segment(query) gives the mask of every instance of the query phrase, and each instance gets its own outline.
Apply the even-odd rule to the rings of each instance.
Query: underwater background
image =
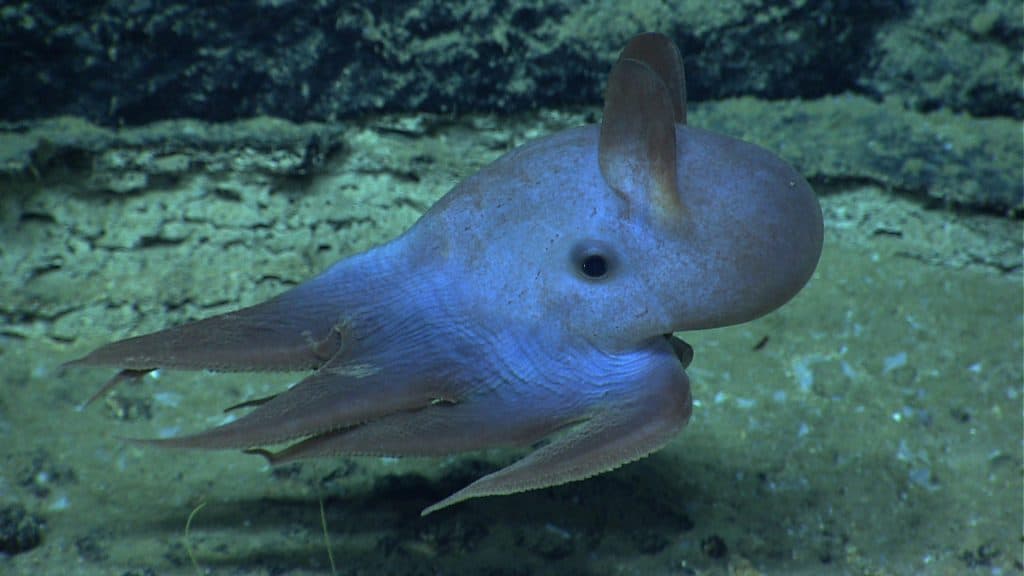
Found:
[[[347,2],[270,0],[241,2],[129,0],[0,2],[0,574],[197,574],[488,575],[1023,574],[1022,383],[1024,160],[1024,7],[1017,1],[695,1],[577,2],[556,0]],[[81,409],[113,370],[60,370],[60,365],[106,342],[257,303],[404,231],[456,182],[523,142],[567,127],[597,122],[607,72],[630,36],[651,29],[669,34],[681,48],[687,72],[690,124],[759,143],[794,165],[814,186],[825,214],[825,251],[812,281],[789,305],[753,323],[682,335],[696,351],[689,370],[695,405],[689,426],[653,456],[589,480],[512,496],[477,499],[421,519],[420,509],[520,454],[500,451],[432,459],[336,458],[272,468],[250,454],[158,450],[120,440],[195,431],[224,421],[221,408],[279,391],[296,375],[160,372]]]

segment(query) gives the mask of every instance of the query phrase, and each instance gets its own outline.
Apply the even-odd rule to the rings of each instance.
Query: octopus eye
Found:
[[[589,278],[593,278],[595,279],[603,277],[607,272],[607,263],[604,257],[599,254],[592,254],[585,257],[581,264],[581,270],[583,274]]]
[[[577,275],[584,279],[593,281],[606,279],[614,270],[616,261],[613,250],[603,242],[593,241],[585,241],[576,245],[571,251],[571,263]]]

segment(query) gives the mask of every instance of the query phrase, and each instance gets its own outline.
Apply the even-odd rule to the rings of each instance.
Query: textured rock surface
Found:
[[[1024,10],[1018,0],[1001,0],[978,2],[955,0],[936,0],[910,3],[913,7],[905,18],[891,20],[878,29],[866,73],[857,82],[869,93],[886,95],[922,112],[944,108],[981,116],[1000,115],[1021,118],[1024,114],[1024,60],[1020,57],[1024,49]]]
[[[816,186],[820,194],[833,182],[867,182],[923,200],[927,206],[979,210],[1018,217],[1024,215],[1024,182],[1020,177],[1024,148],[1020,122],[1004,118],[981,119],[944,112],[925,114],[906,110],[892,101],[876,103],[862,97],[841,96],[809,101],[792,101],[767,105],[751,98],[709,103],[699,108],[694,123],[753,141],[775,151],[799,168]]]
[[[0,81],[0,118],[11,119],[71,114],[105,125],[136,124],[183,116],[219,121],[269,114],[299,122],[351,116],[368,111],[514,111],[529,108],[598,103],[609,62],[631,34],[648,28],[669,32],[680,44],[688,67],[691,99],[700,100],[746,95],[762,98],[812,98],[851,91],[893,98],[923,110],[945,107],[978,115],[1021,115],[1022,29],[1019,6],[1011,0],[976,2],[797,0],[786,3],[757,0],[605,3],[582,3],[569,0],[509,0],[494,3],[405,0],[393,2],[355,2],[267,0],[251,2],[112,0],[84,3],[23,1],[7,2],[0,9],[0,30],[4,51]]]
[[[769,102],[747,98],[701,104],[691,112],[695,124],[756,142],[779,153],[822,189],[837,181],[872,183],[925,201],[929,205],[982,211],[1019,217],[1024,213],[1024,184],[1018,176],[1024,145],[1019,136],[1019,122],[1007,119],[978,119],[942,112],[924,114],[908,111],[891,101],[879,104],[862,97],[846,96],[809,101]],[[318,174],[333,156],[350,152],[342,125],[314,123],[296,125],[286,121],[262,118],[226,125],[186,121],[168,121],[141,128],[112,131],[70,117],[0,125],[0,173],[14,182],[27,175],[50,174],[55,170],[90,168],[79,191],[134,192],[163,185],[189,172],[227,172],[284,177],[306,177]],[[575,114],[551,112],[528,115],[542,124],[533,134],[595,121],[600,111],[585,109]],[[393,130],[415,136],[448,123],[441,117],[427,114],[395,117]],[[504,120],[513,132],[522,129],[523,120]],[[479,117],[466,119],[470,126],[485,119]]]

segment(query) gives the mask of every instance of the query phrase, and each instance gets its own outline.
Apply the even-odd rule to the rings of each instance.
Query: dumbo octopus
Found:
[[[242,404],[256,409],[227,424],[184,437],[142,441],[165,447],[245,450],[265,456],[273,465],[323,455],[438,456],[497,447],[535,447],[521,459],[476,481],[422,511],[425,515],[470,498],[514,493],[582,480],[658,451],[684,427],[692,411],[687,368],[694,353],[674,332],[718,327],[749,321],[783,305],[805,285],[818,263],[823,237],[822,215],[815,196],[805,179],[775,155],[755,145],[687,125],[683,64],[676,45],[664,35],[649,32],[632,38],[609,73],[601,124],[565,130],[518,147],[454,187],[403,234],[388,243],[340,261],[316,277],[268,301],[247,308],[106,345],[69,364],[114,366],[122,369],[99,393],[158,368],[223,371],[313,371],[285,392]]]

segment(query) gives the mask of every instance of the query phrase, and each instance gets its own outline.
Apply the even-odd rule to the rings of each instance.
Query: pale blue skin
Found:
[[[317,370],[311,376],[231,424],[158,444],[198,448],[250,448],[298,440],[279,452],[257,451],[276,463],[304,457],[335,455],[440,455],[499,446],[529,446],[549,436],[553,440],[512,465],[487,476],[425,510],[424,514],[468,498],[539,488],[588,477],[648,454],[670,440],[687,422],[692,404],[685,368],[691,351],[669,333],[741,323],[773,310],[794,296],[812,275],[822,248],[822,220],[815,196],[803,178],[776,156],[751,144],[674,122],[669,101],[685,114],[685,103],[662,89],[672,76],[659,69],[658,58],[673,59],[664,36],[637,37],[654,55],[625,56],[608,84],[625,90],[618,100],[610,93],[605,112],[607,135],[596,125],[567,130],[517,148],[455,187],[399,239],[340,262],[307,283],[258,306],[102,347],[76,363],[120,366],[128,377],[156,368],[235,370]],[[634,123],[675,126],[673,179],[635,149],[655,150],[672,143],[671,132],[635,143],[631,131]],[[598,253],[608,265],[602,278],[590,278],[580,269],[583,258]],[[654,97],[636,117],[629,101]],[[608,118],[628,134],[625,143]],[[633,93],[639,83],[654,92]]]

